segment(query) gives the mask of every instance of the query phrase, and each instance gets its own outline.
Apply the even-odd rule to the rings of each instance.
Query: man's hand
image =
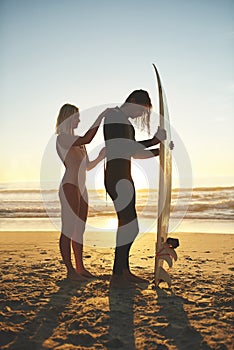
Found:
[[[158,127],[157,131],[154,136],[154,138],[155,138],[157,139],[161,142],[165,140],[166,140],[167,136],[166,134],[166,130],[159,127]]]
[[[173,150],[174,148],[174,142],[172,141],[170,141],[169,146],[170,150]]]

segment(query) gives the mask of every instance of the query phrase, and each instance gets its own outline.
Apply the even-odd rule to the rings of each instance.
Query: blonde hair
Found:
[[[69,104],[64,104],[61,108],[58,115],[56,125],[56,134],[62,133],[73,134],[73,131],[71,125],[72,118],[70,118],[73,114],[79,112],[79,108],[73,105]]]

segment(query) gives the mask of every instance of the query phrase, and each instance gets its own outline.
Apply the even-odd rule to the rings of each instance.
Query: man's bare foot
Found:
[[[89,271],[84,268],[85,269],[76,270],[78,274],[84,277],[89,278],[96,278],[96,276],[95,276],[89,272]]]
[[[87,281],[87,279],[83,276],[79,274],[74,270],[70,271],[67,274],[67,278],[73,281],[78,281],[82,282],[83,281]]]
[[[149,283],[148,280],[144,279],[133,274],[128,270],[126,268],[123,272],[123,276],[129,281],[133,283]]]
[[[110,280],[110,288],[119,289],[128,289],[133,287],[132,283],[128,280],[122,275],[117,275],[113,274]]]

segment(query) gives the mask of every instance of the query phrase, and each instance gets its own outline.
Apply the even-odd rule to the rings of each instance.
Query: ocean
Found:
[[[173,189],[172,197],[170,227],[169,228],[171,232],[181,231],[223,233],[234,233],[234,186],[228,187],[202,187],[190,189]],[[31,184],[2,184],[0,186],[0,231],[59,231],[60,227],[60,206],[57,188],[51,188],[41,191],[39,185]],[[92,231],[107,230],[116,230],[117,224],[116,216],[112,202],[106,195],[105,190],[89,190],[89,213],[87,225],[87,230]],[[137,190],[137,200],[136,204],[140,225],[140,232],[153,232],[156,230],[158,193],[155,189]]]

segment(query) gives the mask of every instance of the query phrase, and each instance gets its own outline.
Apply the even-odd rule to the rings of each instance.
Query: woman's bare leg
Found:
[[[79,217],[81,221],[77,227],[76,228],[74,233],[72,237],[72,246],[75,258],[76,266],[76,271],[81,275],[87,277],[95,277],[84,267],[83,258],[83,238],[88,212],[88,195],[86,189],[84,193],[81,197],[80,195],[80,200]]]
[[[61,233],[59,244],[62,259],[66,267],[67,271],[68,274],[72,272],[74,269],[74,268],[71,261],[71,242],[70,238]]]
[[[72,264],[71,257],[71,240],[70,236],[72,236],[72,233],[65,232],[65,234],[61,233],[59,245],[60,245],[60,250],[62,258],[67,270],[67,277],[76,280],[83,280],[85,279],[78,275]],[[69,215],[71,214],[67,211],[73,210],[72,211],[74,214],[74,219],[75,217],[75,211],[76,213],[79,207],[79,201],[76,195],[77,187],[71,184],[64,184],[63,187],[64,197],[66,197],[62,199],[62,201],[66,201],[66,203],[61,203],[63,208],[69,208],[62,211],[62,216]],[[62,218],[66,220],[68,218]]]

